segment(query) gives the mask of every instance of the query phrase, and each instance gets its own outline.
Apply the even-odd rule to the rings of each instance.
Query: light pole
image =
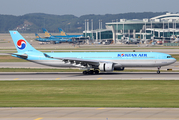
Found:
[[[85,38],[86,36],[86,22],[87,20],[85,18]]]
[[[172,21],[173,23],[173,37],[174,35],[174,20]]]
[[[102,28],[102,19],[101,21],[101,30]]]
[[[123,21],[123,39],[124,37],[124,19]]]
[[[93,34],[93,19],[91,19],[91,27],[92,37],[92,41],[94,39]]]
[[[116,33],[118,33],[118,19],[116,19]]]
[[[100,32],[101,28],[101,20],[99,20],[99,38],[101,43],[101,30]]]
[[[152,19],[151,21],[151,35],[152,33]]]
[[[164,42],[164,19],[163,21],[163,44]]]
[[[146,19],[145,21],[145,42],[146,40]]]
[[[118,19],[116,19],[116,37],[118,41],[118,36],[117,38],[118,32]],[[116,44],[116,41],[115,42]]]

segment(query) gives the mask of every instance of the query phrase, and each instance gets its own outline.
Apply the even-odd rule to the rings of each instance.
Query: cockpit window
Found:
[[[172,58],[172,56],[167,56],[167,58]]]

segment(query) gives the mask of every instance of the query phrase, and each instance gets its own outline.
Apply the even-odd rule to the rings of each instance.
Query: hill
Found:
[[[33,33],[38,32],[42,32],[42,28],[44,28],[44,27],[50,32],[58,32],[58,28],[61,27],[64,31],[72,33],[75,32],[80,32],[84,31],[85,27],[84,22],[85,24],[85,19],[89,19],[89,20],[93,19],[94,25],[94,29],[98,29],[99,23],[99,19],[102,20],[103,24],[103,28],[105,28],[105,23],[107,22],[111,22],[112,20],[121,19],[138,19],[149,18],[167,13],[165,12],[155,12],[157,13],[149,12],[145,12],[141,13],[131,13],[115,14],[95,15],[93,14],[89,15],[85,15],[78,17],[77,17],[73,15],[57,15],[40,13],[36,13],[26,14],[21,16],[5,15],[0,15],[0,33],[7,33],[9,30],[18,29],[19,32]]]

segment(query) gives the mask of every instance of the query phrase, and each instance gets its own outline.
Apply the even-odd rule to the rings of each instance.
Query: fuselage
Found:
[[[72,42],[72,39],[68,39],[60,38],[37,38],[35,39],[36,41],[47,42],[53,41],[58,42]]]
[[[62,38],[79,38],[84,36],[82,35],[67,35],[65,36],[55,36],[53,37]]]
[[[176,59],[167,54],[163,53],[155,52],[64,52],[56,53],[50,52],[52,53],[45,53],[48,54],[50,56],[57,57],[66,58],[75,58],[89,60],[98,61],[102,63],[108,61],[106,62],[110,62],[114,63],[114,67],[153,67],[164,66],[169,65],[177,61],[176,60]],[[28,53],[27,52],[28,56],[27,60],[37,63],[50,66],[59,67],[77,67],[70,64],[64,63],[62,60],[49,58],[44,56],[44,53],[38,53],[36,54],[32,53]]]

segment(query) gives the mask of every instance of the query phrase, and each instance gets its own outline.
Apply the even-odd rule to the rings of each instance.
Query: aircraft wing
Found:
[[[88,65],[93,66],[99,66],[100,62],[100,61],[89,60],[76,58],[71,58],[67,57],[63,58],[57,57],[51,57],[49,58],[59,59],[68,64],[68,63],[71,64],[78,66],[81,66],[79,65],[84,66],[90,66]]]
[[[44,53],[45,56],[49,58],[57,59],[61,60],[65,63],[67,64],[71,64],[75,66],[82,67],[94,67],[92,68],[97,67],[101,64],[99,63],[112,63],[108,61],[104,61],[94,60],[82,59],[74,57],[53,57],[48,55]]]

